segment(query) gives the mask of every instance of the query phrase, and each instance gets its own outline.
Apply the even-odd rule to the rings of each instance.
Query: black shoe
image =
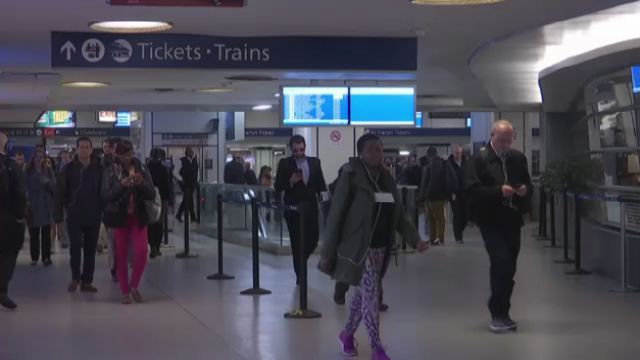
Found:
[[[117,281],[119,281],[117,276],[116,271],[115,269],[111,269],[111,272],[112,282],[117,283],[119,282]]]
[[[0,305],[7,309],[11,310],[15,310],[17,308],[17,304],[10,299],[7,294],[0,294]]]
[[[181,223],[183,222],[182,218],[180,216],[176,216],[176,220]]]
[[[49,259],[43,261],[44,266],[46,266],[47,267],[52,265],[52,261]]]
[[[518,327],[518,323],[512,319],[508,316],[504,319],[507,324],[509,328],[509,331],[517,331]]]
[[[389,306],[388,305],[381,302],[379,304],[379,311],[382,312],[387,312],[389,310]]]
[[[157,256],[157,250],[152,248],[149,255],[150,258],[153,259]]]
[[[81,292],[96,293],[98,292],[98,289],[91,284],[85,284],[87,283],[83,284],[80,287]]]
[[[340,305],[344,305],[346,302],[345,294],[336,292],[335,294],[334,292],[334,300],[335,304]]]

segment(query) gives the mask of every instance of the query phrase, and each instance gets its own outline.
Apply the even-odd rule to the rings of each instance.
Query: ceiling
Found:
[[[637,48],[640,41],[638,26],[640,22],[640,2],[631,2],[601,11],[521,32],[492,43],[478,50],[470,60],[470,67],[483,82],[491,98],[505,105],[514,104],[538,104],[542,101],[538,85],[540,80],[564,68],[573,66],[600,57],[620,51]],[[558,87],[553,96],[545,92],[545,108],[558,110],[569,106],[569,101],[559,101],[557,92],[566,92],[561,98],[573,98],[577,87],[584,85],[580,81],[586,81],[584,74],[565,84],[565,89],[562,88],[563,81],[555,82]],[[600,73],[593,67],[590,74],[586,73],[586,78],[596,76]],[[589,72],[589,66],[580,70]],[[565,75],[564,81],[570,80]],[[549,101],[555,103],[550,106]]]
[[[630,2],[626,0],[508,0],[500,4],[487,6],[437,7],[411,5],[408,0],[334,0],[312,1],[288,0],[247,0],[248,6],[241,9],[199,8],[115,7],[107,5],[104,0],[15,0],[0,6],[0,108],[25,107],[56,107],[95,108],[107,106],[137,108],[159,108],[244,110],[258,103],[278,103],[273,95],[281,84],[309,83],[312,79],[327,82],[339,80],[416,82],[419,94],[430,97],[420,103],[424,110],[461,105],[466,109],[514,108],[536,106],[518,92],[537,91],[526,87],[515,89],[508,77],[516,73],[502,74],[501,65],[519,64],[522,56],[543,41],[534,37],[513,45],[521,47],[521,52],[503,55],[488,72],[468,65],[474,55],[500,39],[548,24]],[[312,72],[256,72],[215,70],[142,70],[50,69],[50,31],[88,31],[87,23],[97,20],[164,20],[173,22],[176,27],[170,32],[226,36],[308,35],[408,37],[415,36],[417,28],[425,31],[419,38],[418,70],[416,74]],[[196,94],[191,90],[202,87],[220,86],[226,76],[240,73],[269,74],[282,80],[263,83],[231,83],[237,91],[225,94]],[[111,82],[112,86],[105,89],[79,90],[60,88],[59,81],[94,80]],[[177,91],[160,93],[155,88],[171,88]]]

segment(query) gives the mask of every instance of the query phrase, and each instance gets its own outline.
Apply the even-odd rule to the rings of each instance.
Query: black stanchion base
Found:
[[[209,280],[231,280],[236,278],[233,276],[222,273],[216,273],[218,274],[214,274],[207,276],[208,281]]]
[[[176,254],[176,258],[181,259],[187,259],[194,258],[198,258],[198,254],[194,253],[188,253],[183,252]]]
[[[257,289],[251,288],[253,289],[248,289],[241,292],[240,294],[243,295],[268,295],[273,293],[269,290],[258,288]]]
[[[538,241],[550,241],[551,239],[545,236],[534,236],[534,238]]]
[[[551,244],[553,245],[547,245],[542,248],[549,248],[553,249],[560,248],[562,247],[556,244],[556,245]]]
[[[581,269],[577,269],[579,270],[575,270],[566,272],[567,275],[588,275],[592,274],[592,272],[587,270]]]
[[[563,260],[558,260],[554,262],[557,264],[574,264],[575,262],[575,260],[569,259],[561,259]]]
[[[285,313],[284,316],[287,319],[310,319],[321,318],[322,314],[318,312],[311,310],[306,309],[306,310],[299,309],[291,312]]]
[[[634,287],[626,286],[628,287],[613,289],[612,289],[608,292],[617,293],[640,293],[640,289]]]

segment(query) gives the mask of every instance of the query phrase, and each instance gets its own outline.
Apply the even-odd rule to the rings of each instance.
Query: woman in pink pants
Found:
[[[105,205],[104,223],[108,228],[114,228],[116,248],[116,271],[119,282],[119,286],[123,296],[122,304],[130,304],[134,301],[140,303],[144,301],[139,289],[139,284],[147,262],[148,249],[147,231],[148,217],[145,204],[146,200],[154,200],[155,192],[152,179],[148,170],[139,160],[133,157],[133,147],[130,141],[123,141],[118,144],[115,152],[117,161],[105,170],[102,186],[102,195]],[[128,254],[130,247],[133,251],[133,268],[130,280],[128,274]]]

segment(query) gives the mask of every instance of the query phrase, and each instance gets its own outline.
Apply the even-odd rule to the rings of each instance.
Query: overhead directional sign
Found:
[[[412,71],[417,70],[417,42],[415,38],[361,38],[339,37],[260,37],[244,38],[173,34],[137,34],[133,35],[96,33],[75,33],[53,32],[51,38],[51,58],[53,67],[137,68],[210,68],[233,69],[282,69]]]
[[[150,6],[170,6],[193,7],[193,6],[200,7],[242,7],[246,4],[245,0],[109,0],[110,5],[127,5]]]

